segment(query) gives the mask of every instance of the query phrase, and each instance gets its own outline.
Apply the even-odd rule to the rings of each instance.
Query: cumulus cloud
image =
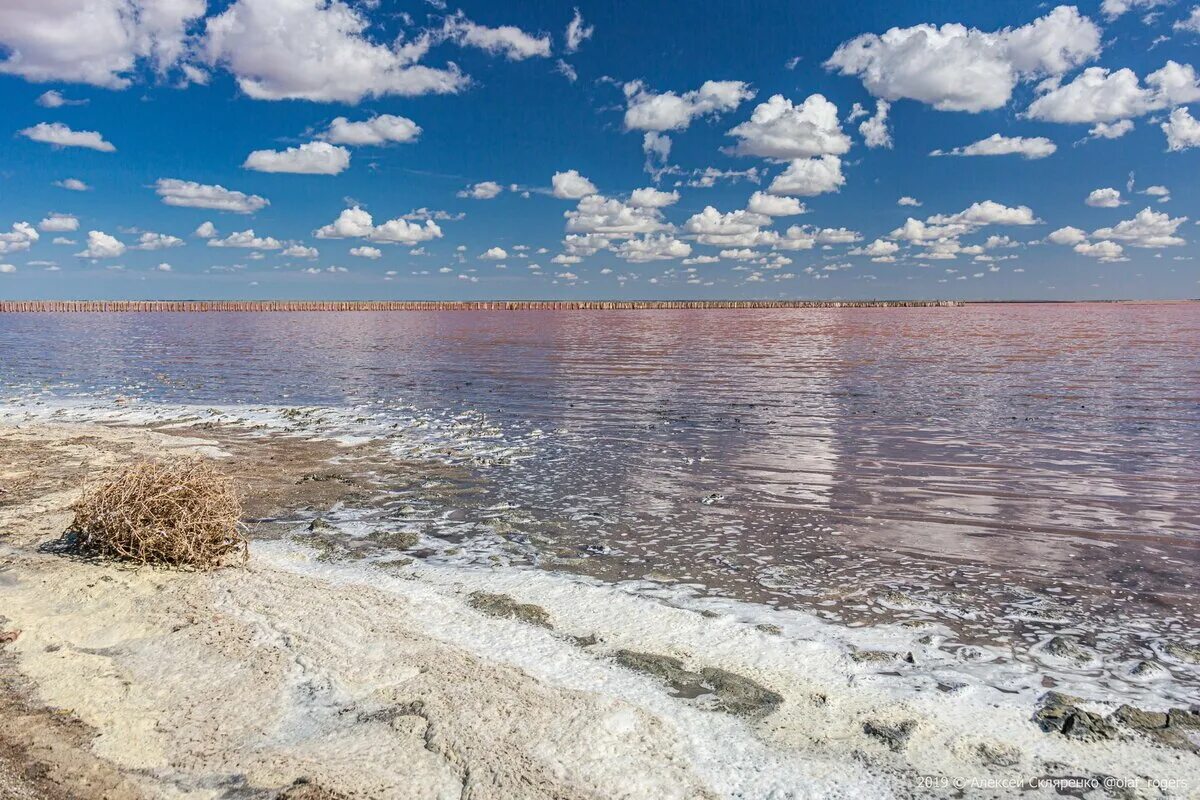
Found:
[[[680,240],[668,234],[657,234],[624,240],[616,249],[617,256],[628,262],[641,263],[663,260],[669,260],[685,258],[691,254],[692,248],[688,243]]]
[[[628,204],[636,208],[662,208],[675,204],[680,198],[679,191],[672,191],[668,192],[649,187],[636,189],[631,193]]]
[[[125,253],[127,248],[124,244],[112,236],[100,231],[93,230],[88,232],[88,240],[86,248],[75,255],[80,257],[97,259],[118,257]]]
[[[1125,242],[1134,247],[1153,249],[1187,244],[1185,240],[1177,235],[1177,228],[1189,219],[1185,217],[1171,218],[1166,212],[1156,212],[1148,207],[1136,214],[1133,219],[1123,221],[1112,227],[1101,228],[1093,232],[1093,238],[1105,240],[1115,240]]]
[[[1047,236],[1048,240],[1055,244],[1071,246],[1087,241],[1087,235],[1085,231],[1071,226],[1065,226],[1054,231]]]
[[[1106,187],[1091,191],[1085,200],[1086,205],[1093,207],[1104,208],[1113,208],[1118,207],[1123,204],[1120,191],[1114,188]]]
[[[1167,121],[1160,125],[1167,139],[1167,149],[1174,152],[1200,146],[1200,122],[1195,119],[1186,108],[1181,107],[1173,110]]]
[[[202,223],[194,230],[193,235],[197,237],[206,239],[215,237],[217,234],[217,230],[214,224],[210,221],[206,221]]]
[[[902,196],[897,201],[897,205],[903,206],[918,207],[923,204],[917,199],[910,196]]]
[[[793,160],[783,172],[774,178],[768,189],[769,193],[776,195],[814,196],[825,193],[838,191],[846,182],[841,170],[841,159],[835,155],[825,155],[817,158]]]
[[[259,237],[252,228],[243,231],[232,233],[224,239],[212,238],[208,240],[208,247],[221,247],[266,250],[274,250],[283,248],[283,243],[272,237]]]
[[[156,271],[165,272],[171,272],[173,268],[170,264],[165,262],[160,262],[155,268]]]
[[[116,148],[110,142],[106,141],[100,133],[95,131],[75,131],[62,123],[46,123],[42,122],[18,132],[19,134],[37,142],[46,143],[58,148],[75,147],[91,149],[102,152],[115,152]]]
[[[75,178],[66,178],[66,179],[55,181],[53,185],[72,191],[76,191],[81,192],[88,191],[92,188],[83,181]]]
[[[18,75],[35,82],[61,81],[78,82],[113,89],[126,88],[139,61],[147,59],[156,70],[163,71],[174,65],[183,53],[188,28],[205,13],[206,0],[91,0],[87,2],[39,2],[35,0],[8,0],[0,5],[0,49],[8,54],[0,63],[0,73]]]
[[[897,243],[883,239],[876,239],[866,246],[854,248],[847,252],[851,255],[862,255],[869,256],[873,258],[884,258],[893,256],[900,248]]]
[[[89,101],[85,100],[71,100],[67,98],[60,92],[56,90],[48,90],[41,95],[35,100],[36,104],[44,108],[59,108],[65,106],[84,105]]]
[[[1102,0],[1101,10],[1105,17],[1112,20],[1135,8],[1149,9],[1169,3],[1173,0]]]
[[[339,174],[349,167],[351,154],[346,148],[329,144],[323,141],[314,141],[281,151],[259,150],[251,152],[244,161],[243,168],[262,172],[275,173],[335,175]]]
[[[535,57],[548,57],[551,53],[551,44],[549,35],[534,36],[523,31],[518,27],[507,25],[493,28],[478,24],[470,20],[460,11],[443,22],[442,36],[463,46],[474,47],[496,55],[502,55],[510,60],[517,61]]]
[[[1133,118],[1171,106],[1200,100],[1200,83],[1193,67],[1169,60],[1162,68],[1147,75],[1144,87],[1136,74],[1128,68],[1113,70],[1097,67],[1089,67],[1069,83],[1060,85],[1055,81],[1048,81],[1040,87],[1042,94],[1030,105],[1025,115],[1031,118],[1058,123],[1086,123],[1111,122]]]
[[[989,137],[962,147],[957,147],[949,151],[935,150],[929,154],[933,156],[992,156],[1018,154],[1027,159],[1039,159],[1049,156],[1057,150],[1057,146],[1046,137],[1009,137],[996,133]]]
[[[1019,28],[988,32],[953,23],[940,26],[922,24],[906,28],[893,28],[881,35],[867,33],[840,45],[824,66],[844,74],[857,76],[872,95],[886,100],[913,99],[942,110],[977,112],[1006,106],[1018,82],[1063,73],[1096,57],[1101,49],[1100,29],[1089,19],[1080,15],[1075,7],[1059,6],[1045,16]]]
[[[1011,207],[989,200],[974,203],[963,211],[950,215],[935,215],[928,218],[928,222],[935,225],[963,225],[973,228],[988,225],[1032,225],[1040,222],[1027,205]]]
[[[664,134],[652,131],[644,133],[643,142],[643,151],[645,155],[644,170],[658,180],[668,167],[668,161],[672,145],[670,137]]]
[[[78,230],[79,222],[75,216],[69,214],[51,213],[46,218],[42,219],[38,225],[39,230],[45,232],[69,232]]]
[[[753,98],[755,94],[746,83],[739,81],[706,81],[699,89],[678,94],[674,92],[653,93],[640,81],[632,81],[623,86],[627,104],[624,120],[625,129],[661,132],[686,129],[696,117],[715,115],[736,109],[742,102]]]
[[[455,194],[460,198],[467,198],[479,200],[489,200],[495,198],[503,191],[503,187],[499,184],[493,181],[483,181],[469,186]]]
[[[504,249],[497,246],[493,246],[480,255],[479,258],[483,260],[504,260],[508,258],[508,253]]]
[[[579,9],[575,8],[573,17],[566,28],[565,37],[565,50],[569,53],[575,53],[584,41],[591,38],[594,32],[594,27],[585,25]]]
[[[1188,17],[1175,23],[1173,27],[1176,30],[1200,34],[1200,6],[1196,6],[1191,9]]]
[[[359,246],[350,249],[349,253],[353,256],[365,258],[372,260],[376,260],[382,257],[383,253],[380,249],[369,246]]]
[[[182,239],[171,235],[152,232],[143,232],[139,237],[138,243],[131,249],[142,250],[158,250],[176,247],[186,244]]]
[[[0,233],[0,254],[8,254],[28,250],[33,243],[39,240],[40,236],[34,226],[27,222],[19,222],[13,224],[10,231]]]
[[[411,245],[443,237],[443,232],[438,224],[429,218],[421,225],[401,218],[393,219],[376,226],[371,215],[360,207],[355,206],[344,210],[334,222],[320,228],[314,233],[315,237],[328,239],[345,238],[367,238],[375,242]]]
[[[731,129],[727,134],[741,140],[729,151],[735,155],[756,156],[780,161],[826,155],[842,155],[850,149],[850,139],[841,130],[836,106],[822,95],[814,94],[797,106],[788,99],[777,94],[755,108],[749,120]]]
[[[286,257],[312,259],[319,257],[319,252],[316,247],[311,247],[298,244],[293,244],[284,249],[281,254]]]
[[[597,187],[589,180],[576,170],[572,169],[564,172],[556,172],[552,178],[552,185],[553,195],[558,198],[576,200],[597,193]]]
[[[252,98],[264,100],[301,99],[322,102],[356,103],[366,97],[398,96],[456,93],[465,87],[469,81],[453,64],[443,70],[419,64],[432,44],[430,35],[390,45],[375,42],[366,34],[371,22],[356,8],[340,0],[237,0],[222,13],[207,20],[202,52],[210,65],[222,65],[234,74],[242,91]]]
[[[15,265],[4,263],[0,263],[0,274],[12,274],[17,272]]]
[[[569,233],[586,234],[597,234],[611,238],[623,238],[666,230],[669,226],[663,221],[661,210],[653,207],[638,207],[596,194],[581,198],[575,209],[565,212],[566,229]]]
[[[1131,120],[1125,119],[1113,123],[1101,122],[1096,123],[1089,131],[1089,137],[1095,139],[1116,139],[1125,135],[1134,129],[1134,124]]]
[[[1082,242],[1074,245],[1073,250],[1079,254],[1098,259],[1103,262],[1114,262],[1128,259],[1123,258],[1124,249],[1121,245],[1111,241],[1103,240],[1094,243]]]
[[[219,185],[210,185],[170,178],[160,178],[154,186],[163,203],[171,206],[203,208],[238,213],[253,213],[269,205],[269,201],[263,197],[227,189]]]
[[[892,148],[891,134],[887,124],[890,107],[890,102],[880,99],[876,101],[876,110],[874,115],[863,120],[859,126],[859,133],[863,136],[864,142],[869,148]]]
[[[807,210],[804,203],[793,197],[771,195],[757,190],[751,196],[748,202],[747,209],[750,213],[772,217],[783,216],[790,216],[804,214]]]
[[[339,116],[333,120],[321,138],[330,143],[355,146],[370,145],[381,145],[391,143],[404,143],[416,141],[423,129],[409,118],[388,114],[381,114],[366,120],[352,122],[345,117]]]

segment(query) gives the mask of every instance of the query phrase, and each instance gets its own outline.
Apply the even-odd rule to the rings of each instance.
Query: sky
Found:
[[[0,229],[0,299],[599,299],[816,298],[1086,299],[1199,297],[1200,137],[1200,7],[1187,0],[1099,0],[1071,6],[1009,2],[588,2],[455,3],[424,0],[3,0],[0,11]]]

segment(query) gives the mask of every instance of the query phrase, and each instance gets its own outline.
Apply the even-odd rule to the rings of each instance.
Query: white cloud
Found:
[[[349,249],[350,255],[374,260],[381,258],[383,254],[381,250],[377,248],[368,246],[360,246]]]
[[[1174,152],[1195,147],[1200,147],[1200,122],[1193,118],[1187,108],[1180,107],[1173,110],[1167,121],[1160,126],[1166,136],[1168,150]]]
[[[691,254],[692,249],[689,244],[668,234],[658,234],[628,239],[620,244],[616,251],[617,256],[629,262],[640,263],[662,260],[670,260],[684,258]]]
[[[1110,20],[1114,19],[1130,10],[1137,8],[1149,9],[1170,3],[1173,0],[1103,0],[1101,7],[1102,13]]]
[[[1104,208],[1113,208],[1118,207],[1123,204],[1119,190],[1109,187],[1092,190],[1085,200],[1086,205],[1093,207]]]
[[[1156,185],[1152,185],[1141,191],[1140,194],[1158,198],[1158,202],[1168,202],[1171,198],[1171,192],[1166,186]]]
[[[1134,247],[1145,248],[1159,248],[1184,245],[1187,241],[1176,235],[1178,227],[1189,219],[1185,217],[1172,218],[1164,212],[1156,212],[1148,207],[1136,214],[1133,219],[1123,221],[1112,227],[1101,228],[1093,232],[1093,236],[1098,239],[1108,239],[1126,242]]]
[[[1097,56],[1101,48],[1100,30],[1091,20],[1080,15],[1075,7],[1059,6],[1047,15],[1019,28],[985,32],[958,24],[933,25],[922,24],[907,28],[893,28],[881,35],[866,34],[839,45],[825,67],[859,77],[871,95],[887,100],[914,99],[941,110],[977,112],[1006,106],[1017,83],[1042,76],[1061,74]]]
[[[706,81],[699,89],[678,94],[670,91],[659,94],[648,91],[642,81],[634,81],[625,84],[623,88],[627,103],[624,121],[626,129],[663,132],[686,129],[696,117],[718,114],[736,109],[742,102],[753,98],[755,93],[746,83],[739,81]]]
[[[638,208],[662,208],[675,204],[681,198],[678,191],[665,192],[654,188],[647,187],[634,190],[631,194],[628,205]]]
[[[804,214],[807,210],[804,203],[793,197],[771,195],[758,190],[751,195],[746,209],[753,214],[764,215],[772,217]]]
[[[584,41],[591,38],[594,32],[594,27],[585,25],[579,9],[575,7],[573,19],[568,23],[565,34],[565,50],[569,53],[575,53]]]
[[[834,155],[825,155],[817,158],[792,160],[786,170],[774,179],[768,188],[769,193],[779,195],[815,196],[823,193],[837,191],[846,183],[841,171],[841,159]]]
[[[8,254],[28,250],[33,243],[39,240],[40,236],[37,230],[29,222],[19,222],[13,224],[9,232],[0,233],[0,254]]]
[[[865,144],[870,148],[891,148],[893,144],[890,131],[887,125],[887,120],[890,109],[890,102],[880,99],[876,103],[876,111],[874,115],[864,120],[859,126],[859,133],[863,136]]]
[[[549,35],[534,36],[523,31],[518,27],[507,25],[493,28],[478,24],[470,20],[461,11],[444,21],[442,35],[446,38],[454,41],[463,46],[476,47],[492,54],[504,55],[509,60],[517,61],[535,57],[548,57],[551,53],[551,44]]]
[[[1173,27],[1176,30],[1200,34],[1200,6],[1195,6],[1190,11],[1189,16],[1185,19],[1176,22]]]
[[[553,195],[558,198],[565,199],[579,199],[597,193],[597,188],[592,182],[575,170],[571,169],[565,172],[556,172],[552,178]]]
[[[90,0],[86,2],[39,2],[35,0],[8,0],[0,5],[0,49],[8,53],[0,65],[0,73],[19,75],[36,82],[58,81],[79,82],[112,89],[126,88],[139,59],[149,59],[159,72],[172,66],[184,52],[184,40],[188,26],[204,14],[205,0]]]
[[[508,254],[504,249],[497,246],[493,246],[480,255],[479,258],[483,260],[504,260],[508,258]]]
[[[479,200],[487,200],[495,198],[503,191],[503,187],[499,184],[493,181],[484,181],[469,186],[463,190],[458,191],[456,196],[462,198],[467,198]]]
[[[319,257],[319,252],[317,248],[297,244],[293,244],[284,249],[281,254],[286,257],[311,259]]]
[[[138,244],[134,245],[132,249],[143,250],[157,250],[183,246],[185,243],[182,239],[171,235],[151,232],[145,232],[140,235]]]
[[[672,141],[670,137],[664,134],[653,131],[647,131],[643,138],[643,151],[645,155],[645,161],[644,170],[657,180],[666,169],[672,145]]]
[[[100,133],[95,131],[74,131],[66,125],[61,123],[46,123],[42,122],[18,132],[24,136],[34,141],[49,144],[57,148],[76,147],[91,149],[103,152],[115,152],[116,148],[110,142],[106,141]]]
[[[1096,258],[1103,262],[1112,262],[1124,260],[1123,255],[1123,246],[1114,242],[1105,240],[1093,243],[1082,242],[1073,246],[1074,251],[1085,256]]]
[[[1065,245],[1075,245],[1086,241],[1087,235],[1085,231],[1071,226],[1065,226],[1054,231],[1048,235],[1047,239],[1054,244]]]
[[[194,236],[205,239],[212,238],[217,235],[217,229],[211,221],[205,221],[196,228],[193,233]]]
[[[355,146],[370,145],[381,145],[389,143],[405,143],[415,141],[422,132],[422,128],[410,119],[401,116],[382,114],[366,120],[352,122],[341,116],[334,118],[321,138],[331,143]]]
[[[935,156],[993,156],[1018,154],[1027,159],[1038,159],[1046,157],[1056,152],[1057,146],[1050,140],[1044,137],[1008,137],[998,133],[968,145],[955,148],[949,151],[934,150],[929,154]]]
[[[66,232],[78,230],[79,222],[75,216],[69,214],[51,213],[46,218],[42,219],[38,225],[39,230],[46,232]]]
[[[897,205],[904,206],[918,207],[923,204],[916,198],[909,196],[902,196],[897,201]]]
[[[899,245],[894,242],[882,239],[876,239],[868,245],[862,247],[854,248],[847,252],[851,255],[863,255],[878,258],[891,256],[900,250]]]
[[[344,210],[334,222],[317,230],[314,235],[320,238],[367,238],[377,242],[411,245],[443,237],[443,231],[432,219],[426,219],[423,225],[408,221],[402,218],[392,219],[375,227],[371,214],[356,206]]]
[[[262,197],[227,189],[219,185],[210,185],[170,178],[160,178],[154,186],[163,203],[171,206],[203,208],[238,213],[253,213],[269,205],[269,201]]]
[[[1168,60],[1162,68],[1146,76],[1144,87],[1134,72],[1127,68],[1112,71],[1099,67],[1088,68],[1069,83],[1061,86],[1052,80],[1040,87],[1042,93],[1029,107],[1025,115],[1031,118],[1060,123],[1093,123],[1125,120],[1171,106],[1200,100],[1200,83],[1193,67]]]
[[[232,233],[223,239],[209,238],[208,247],[226,247],[265,250],[282,249],[283,243],[272,237],[258,237],[253,229],[248,229],[243,231]]]
[[[615,238],[622,238],[641,234],[659,232],[669,227],[662,219],[662,212],[657,208],[636,207],[597,194],[585,197],[580,200],[576,209],[567,211],[564,215],[567,219],[566,230],[571,233],[588,234],[592,233]]]
[[[243,164],[243,168],[262,172],[275,173],[335,175],[339,174],[349,167],[351,155],[346,148],[329,144],[323,141],[314,141],[281,151],[259,150],[250,153]]]
[[[840,127],[837,106],[819,94],[813,94],[797,107],[790,100],[777,94],[755,108],[749,120],[731,129],[727,134],[741,140],[729,150],[732,154],[786,160],[824,155],[841,155],[848,151],[851,143]]]
[[[928,218],[928,222],[935,225],[963,225],[973,228],[989,225],[1032,225],[1040,222],[1029,207],[1023,206],[1010,207],[990,200],[974,203],[962,211],[952,215],[935,215]]]
[[[555,65],[555,71],[564,76],[569,82],[574,83],[578,80],[578,74],[574,67],[562,59],[558,59]]]
[[[340,0],[237,0],[220,15],[208,19],[202,49],[209,63],[223,65],[233,73],[242,91],[252,98],[263,100],[301,99],[322,102],[357,103],[365,97],[402,96],[455,93],[466,87],[468,80],[453,64],[444,70],[417,64],[432,44],[430,35],[390,45],[375,43],[366,35],[371,22],[359,10]]]
[[[172,267],[169,263],[163,262],[158,264],[155,268],[156,271],[165,272],[172,272]]]
[[[68,178],[54,182],[54,185],[71,191],[77,191],[79,192],[88,191],[92,188],[83,181],[75,178]]]
[[[126,252],[126,246],[114,237],[100,231],[89,231],[87,247],[75,255],[86,258],[111,258],[118,257]]]
[[[4,263],[0,263],[0,274],[14,274],[17,270],[15,266],[11,264]]]
[[[1131,120],[1125,119],[1113,123],[1101,122],[1096,123],[1089,131],[1089,137],[1096,139],[1116,139],[1125,135],[1134,129],[1134,124]]]
[[[36,104],[44,108],[59,108],[65,106],[84,105],[89,101],[85,100],[71,100],[67,98],[60,92],[56,90],[48,90],[41,95],[35,100]]]
[[[722,214],[712,206],[706,206],[703,211],[690,217],[684,225],[684,230],[696,236],[697,240],[703,244],[731,247],[753,246],[760,243],[766,244],[777,235],[763,236],[762,226],[769,225],[772,221],[770,217],[745,210],[738,210]]]

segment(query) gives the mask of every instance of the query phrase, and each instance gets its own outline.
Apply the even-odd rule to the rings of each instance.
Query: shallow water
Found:
[[[938,646],[965,659],[1024,661],[1046,667],[1047,683],[1082,674],[1120,693],[1146,682],[1128,675],[1132,664],[1146,659],[1168,670],[1178,698],[1200,685],[1200,675],[1179,646],[1196,646],[1200,620],[1200,305],[1196,304],[975,305],[963,308],[765,311],[515,312],[11,315],[0,317],[0,391],[14,408],[37,401],[108,403],[122,397],[160,405],[341,408],[338,433],[395,436],[397,457],[415,454],[404,443],[422,434],[420,455],[462,459],[479,477],[473,488],[426,486],[436,503],[400,495],[379,509],[379,518],[407,517],[422,533],[442,536],[458,552],[496,555],[492,543],[507,543],[504,557],[613,580],[650,579],[751,603],[808,609],[851,625],[898,619],[933,620],[950,632]],[[1076,658],[1046,644],[1060,635],[1081,647]]]

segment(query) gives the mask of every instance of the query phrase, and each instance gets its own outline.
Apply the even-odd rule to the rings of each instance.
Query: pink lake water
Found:
[[[110,403],[120,397],[148,405],[246,407],[308,406],[345,411],[343,427],[364,435],[411,436],[439,430],[468,452],[478,491],[419,524],[459,548],[476,534],[496,536],[497,507],[509,515],[502,532],[531,564],[617,581],[655,580],[770,607],[804,608],[852,626],[883,620],[935,620],[953,630],[947,648],[997,647],[1013,659],[1038,661],[1052,637],[1066,637],[1097,658],[1070,665],[1119,686],[1132,666],[1146,661],[1184,688],[1200,686],[1188,649],[1200,644],[1200,303],[976,305],[958,308],[698,311],[0,315],[0,391],[9,407],[67,402]],[[404,496],[377,511],[394,515]]]

